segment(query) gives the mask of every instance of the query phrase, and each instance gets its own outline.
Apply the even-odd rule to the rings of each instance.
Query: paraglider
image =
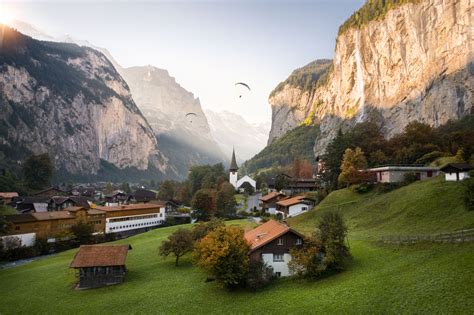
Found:
[[[239,98],[241,98],[243,93],[244,91],[245,93],[245,88],[249,90],[247,91],[251,91],[251,88],[246,83],[242,82],[238,82],[234,84],[236,85],[234,86],[240,87],[239,92]]]
[[[191,124],[194,121],[192,120],[198,116],[195,113],[191,112],[189,114],[188,112],[185,116]]]

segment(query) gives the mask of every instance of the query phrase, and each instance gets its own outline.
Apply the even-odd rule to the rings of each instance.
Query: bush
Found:
[[[407,185],[412,183],[416,181],[417,179],[417,175],[413,172],[408,172],[404,174],[403,178],[403,184]]]
[[[474,177],[471,170],[470,175],[471,177],[465,180],[464,181],[465,193],[464,200],[466,208],[469,211],[474,211]]]
[[[351,186],[351,190],[355,192],[360,194],[364,194],[370,191],[374,188],[374,184],[368,183],[364,183],[360,184]]]
[[[219,228],[225,226],[224,220],[220,219],[214,218],[207,222],[201,222],[197,224],[193,227],[192,234],[193,232],[193,240],[196,241],[200,240],[203,238],[208,234],[213,231],[214,231]]]
[[[270,284],[273,279],[273,268],[268,266],[262,261],[251,261],[249,264],[249,271],[247,277],[247,288],[253,291],[257,291],[265,287]]]
[[[401,187],[402,185],[399,183],[378,183],[377,185],[376,183],[375,189],[376,193],[387,193]]]

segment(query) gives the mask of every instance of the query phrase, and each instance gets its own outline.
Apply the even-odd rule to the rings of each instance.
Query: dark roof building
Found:
[[[233,149],[232,157],[229,171],[234,172],[238,171],[239,168],[238,168],[235,156],[235,150]]]
[[[460,181],[469,178],[469,171],[473,169],[474,169],[474,166],[471,165],[466,163],[451,163],[446,165],[439,170],[445,173],[445,177],[446,181]]]

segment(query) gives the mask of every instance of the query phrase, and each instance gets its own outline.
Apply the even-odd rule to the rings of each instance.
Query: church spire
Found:
[[[237,165],[235,155],[235,151],[233,147],[233,149],[232,158],[230,166],[230,171],[234,171],[234,172],[238,170],[238,166]]]

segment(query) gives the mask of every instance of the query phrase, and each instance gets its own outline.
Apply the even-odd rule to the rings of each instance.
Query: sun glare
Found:
[[[7,6],[0,3],[0,24],[9,24],[13,19],[12,13]]]

